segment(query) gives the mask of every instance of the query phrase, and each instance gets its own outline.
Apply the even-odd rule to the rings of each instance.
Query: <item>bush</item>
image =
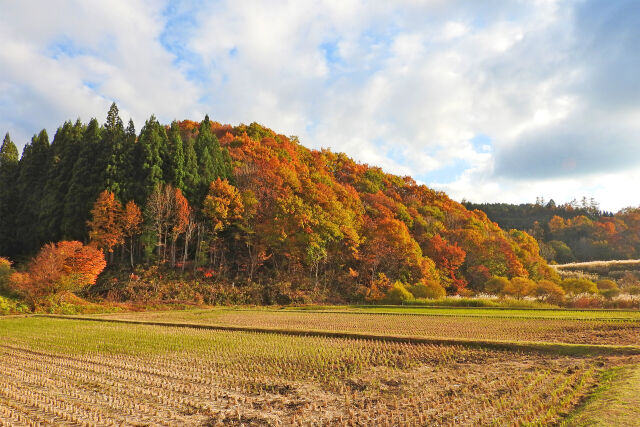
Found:
[[[574,278],[572,279],[566,279],[561,282],[560,285],[565,291],[567,294],[571,294],[576,295],[586,293],[595,294],[599,293],[598,292],[597,284],[587,279]]]
[[[484,290],[485,292],[490,294],[497,295],[502,294],[505,288],[511,285],[509,281],[510,280],[505,277],[498,276],[494,276],[486,282],[485,281]]]
[[[65,291],[72,292],[78,291],[94,283],[106,265],[103,253],[94,247],[86,246],[77,241],[63,241],[56,244],[48,244],[43,247],[38,254],[29,264],[27,273],[13,273],[10,278],[10,287],[29,302],[34,308],[40,300],[50,295]]]
[[[626,291],[628,294],[633,295],[640,295],[640,286],[632,286],[628,288],[627,287]]]
[[[615,288],[613,289],[606,289],[600,290],[600,294],[609,300],[610,300],[618,296],[621,292],[619,289]]]
[[[11,292],[9,285],[9,279],[13,272],[11,267],[11,263],[7,258],[0,257],[0,295],[10,296]]]
[[[556,304],[560,303],[564,297],[565,293],[563,288],[557,284],[548,280],[541,280],[537,285],[535,292],[536,296],[541,297],[546,301]]]
[[[372,281],[370,287],[365,290],[365,301],[370,302],[378,302],[382,301],[391,289],[392,286],[390,281],[384,273],[380,273],[377,279]]]
[[[438,283],[434,281],[422,281],[408,288],[409,292],[416,298],[438,299],[442,298],[446,296],[446,292],[444,288]]]
[[[24,304],[18,301],[0,296],[0,315],[17,314],[30,312],[29,308]]]
[[[604,280],[599,280],[596,284],[599,291],[618,289],[617,285],[614,281],[606,279],[602,279]]]
[[[391,287],[383,300],[384,303],[387,304],[399,305],[407,301],[410,301],[414,299],[413,295],[406,289],[402,282],[396,281]]]
[[[533,294],[536,288],[536,283],[531,280],[527,278],[521,277],[515,277],[503,288],[502,293],[503,295],[507,295],[519,298]]]

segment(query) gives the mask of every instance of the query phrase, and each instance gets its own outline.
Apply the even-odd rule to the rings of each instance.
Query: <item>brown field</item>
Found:
[[[290,329],[297,330],[368,333],[385,335],[486,340],[570,343],[575,344],[620,345],[640,345],[640,321],[585,320],[541,318],[446,316],[405,315],[399,314],[387,315],[383,314],[260,310],[197,310],[195,311],[175,311],[116,314],[99,316],[104,318],[201,324],[208,325]]]
[[[398,343],[373,340],[292,336],[261,333],[233,332],[39,318],[0,319],[0,368],[3,373],[0,386],[0,424],[15,425],[379,425],[495,425],[557,422],[593,388],[602,369],[616,362],[615,358],[565,357],[447,346]]]

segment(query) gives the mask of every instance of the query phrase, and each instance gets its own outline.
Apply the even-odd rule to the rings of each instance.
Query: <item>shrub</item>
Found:
[[[563,288],[557,284],[548,280],[541,280],[537,285],[535,290],[535,294],[540,297],[544,297],[545,299],[550,301],[557,302],[561,301],[565,294],[565,292]]]
[[[498,276],[494,276],[486,282],[485,281],[484,289],[486,293],[497,295],[503,293],[504,289],[510,285],[509,279],[505,277]]]
[[[626,291],[628,294],[633,295],[640,295],[640,286],[632,286],[628,288],[627,287]]]
[[[402,282],[396,281],[391,287],[387,293],[383,300],[384,303],[398,305],[404,302],[409,301],[414,299],[413,295],[406,289]]]
[[[570,304],[571,307],[576,308],[584,309],[589,308],[603,308],[603,301],[602,297],[596,296],[591,296],[585,295],[577,298]]]
[[[438,283],[434,281],[422,281],[408,288],[409,292],[416,298],[438,299],[442,298],[446,296],[446,292],[444,288]]]
[[[370,302],[379,302],[384,299],[390,290],[392,286],[390,281],[384,273],[380,273],[377,279],[372,281],[370,286],[365,292],[365,301]]]
[[[584,293],[597,294],[598,290],[597,285],[593,282],[587,279],[574,278],[572,279],[566,279],[561,282],[560,285],[565,291],[566,293],[576,295]]]
[[[600,290],[600,294],[609,300],[610,300],[620,295],[620,290],[616,288],[612,288],[614,289],[606,289]]]
[[[91,284],[95,283],[97,277],[106,265],[103,253],[94,247],[86,246],[77,241],[63,241],[56,244],[48,244],[43,247],[38,254],[29,264],[27,272],[21,273],[13,273],[10,278],[10,287],[16,292],[23,297],[34,307],[38,301],[47,296],[65,291],[72,292],[78,291]]]
[[[21,313],[27,313],[31,310],[24,304],[18,301],[0,296],[0,315],[16,314]]]
[[[614,281],[606,279],[602,279],[604,280],[599,280],[596,284],[599,291],[609,290],[614,289],[618,289],[617,285]]]
[[[11,292],[9,286],[9,279],[13,271],[11,267],[11,263],[7,258],[0,257],[0,295],[8,296]]]
[[[512,296],[519,298],[533,294],[536,288],[536,283],[528,278],[520,277],[514,277],[508,283],[502,290],[502,294]]]

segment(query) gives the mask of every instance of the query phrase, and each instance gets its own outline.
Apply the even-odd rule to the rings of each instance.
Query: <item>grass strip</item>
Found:
[[[592,393],[564,420],[558,425],[562,426],[608,426],[613,425],[626,426],[637,425],[640,405],[640,365],[634,366],[621,366],[608,369],[602,372],[598,385]]]
[[[34,317],[43,317],[59,319],[117,323],[128,324],[183,328],[230,331],[268,333],[295,336],[308,336],[371,340],[416,344],[449,345],[500,350],[572,356],[621,355],[640,355],[640,346],[625,346],[578,344],[540,342],[481,340],[450,338],[405,336],[351,332],[312,330],[287,329],[279,328],[231,326],[225,325],[163,322],[130,320],[77,316],[38,314]]]

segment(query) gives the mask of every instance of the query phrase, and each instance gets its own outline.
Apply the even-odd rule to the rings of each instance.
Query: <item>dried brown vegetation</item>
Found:
[[[459,425],[554,423],[574,407],[595,383],[600,368],[610,362],[605,359],[557,357],[447,346],[421,345],[365,340],[292,336],[239,332],[225,332],[163,327],[31,318],[0,320],[0,365],[3,375],[0,385],[0,420],[8,424],[75,425]]]
[[[634,320],[626,321],[532,318],[498,317],[488,317],[399,314],[389,315],[379,314],[324,312],[281,312],[261,310],[250,311],[232,310],[213,310],[209,311],[180,311],[109,314],[101,317],[120,319],[177,322],[211,325],[322,331],[371,333],[375,334],[443,338],[457,338],[479,340],[494,340],[552,342],[579,344],[617,345],[640,345],[640,322]]]

